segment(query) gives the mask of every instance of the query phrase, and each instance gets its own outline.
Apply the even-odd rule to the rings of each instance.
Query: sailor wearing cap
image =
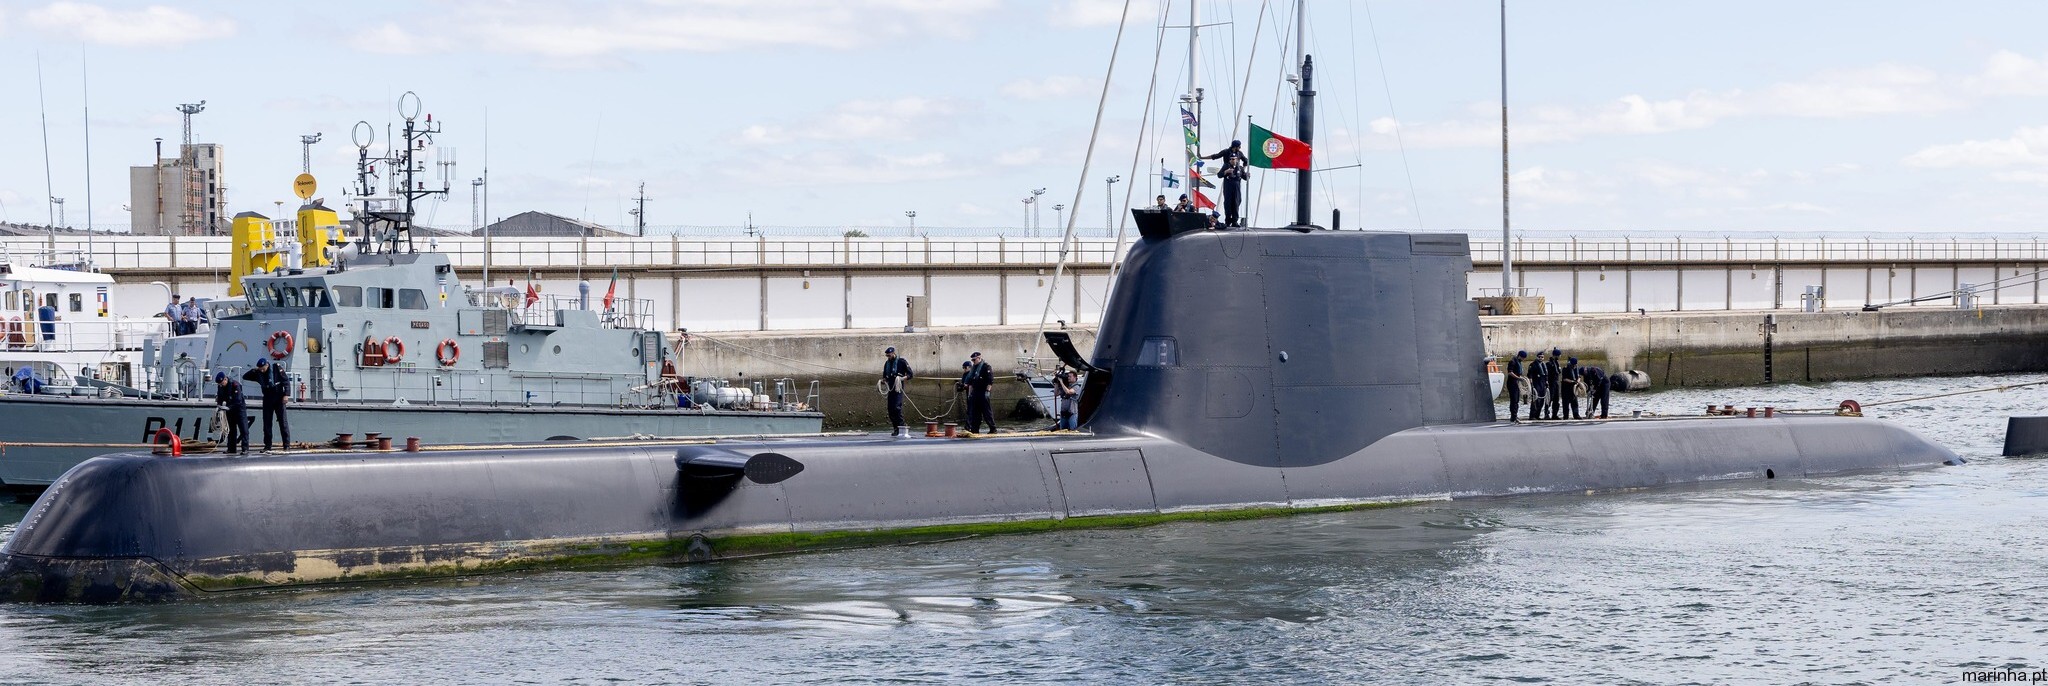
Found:
[[[261,393],[261,417],[264,424],[265,452],[273,451],[273,422],[283,441],[284,449],[288,451],[291,444],[285,406],[290,384],[290,378],[280,365],[272,365],[268,358],[259,358],[254,368],[244,374],[243,380],[258,382]]]
[[[238,380],[231,380],[225,372],[216,372],[214,379],[217,386],[216,401],[220,423],[224,425],[226,436],[221,452],[247,454],[248,448],[246,401],[243,387]]]
[[[914,377],[914,373],[907,361],[897,356],[895,347],[887,347],[884,352],[886,360],[882,368],[881,381],[886,391],[888,412],[892,426],[892,436],[908,436],[909,432],[902,413],[902,408],[904,401],[904,390],[908,380]]]
[[[1524,390],[1530,383],[1524,368],[1525,361],[1528,357],[1527,351],[1518,351],[1510,360],[1505,369],[1506,376],[1505,383],[1510,409],[1510,421],[1519,424],[1519,408],[1523,400]],[[1534,419],[1534,408],[1532,404],[1531,418]]]
[[[988,427],[988,433],[995,433],[997,430],[992,411],[990,392],[994,382],[992,367],[984,361],[980,352],[973,352],[969,360],[969,369],[967,373],[969,422],[968,430],[973,433],[982,433],[980,426],[985,420]]]

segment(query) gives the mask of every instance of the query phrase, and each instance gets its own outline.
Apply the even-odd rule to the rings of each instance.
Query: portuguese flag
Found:
[[[1304,142],[1275,134],[1255,124],[1251,124],[1248,156],[1250,164],[1256,167],[1274,169],[1293,169],[1306,170],[1310,169],[1311,147]]]

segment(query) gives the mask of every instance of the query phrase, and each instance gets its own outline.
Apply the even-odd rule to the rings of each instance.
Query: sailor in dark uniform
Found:
[[[1610,379],[1601,367],[1588,365],[1579,368],[1579,378],[1585,382],[1587,390],[1587,401],[1585,412],[1586,418],[1608,419],[1608,407],[1610,387]]]
[[[1510,360],[1505,369],[1506,376],[1505,385],[1510,407],[1510,421],[1516,423],[1520,423],[1519,412],[1519,407],[1523,401],[1523,386],[1529,382],[1524,367],[1524,361],[1529,354],[1525,351],[1518,351]],[[1534,409],[1532,404],[1532,418]]]
[[[997,429],[993,415],[990,393],[994,382],[992,367],[983,360],[980,352],[973,352],[970,357],[970,368],[968,374],[969,431],[973,433],[982,433],[980,428],[984,420],[988,427],[988,433],[995,433]]]
[[[915,375],[907,361],[897,356],[895,347],[888,347],[885,351],[886,359],[882,369],[881,380],[886,390],[888,414],[892,423],[892,436],[905,436],[909,435],[902,411],[906,384]]]
[[[1547,377],[1547,360],[1546,353],[1539,351],[1530,365],[1528,371],[1531,384],[1532,396],[1529,416],[1531,420],[1540,420],[1546,418],[1544,414],[1547,404],[1549,393],[1549,386],[1546,381]]]
[[[1565,412],[1561,418],[1580,419],[1579,403],[1580,396],[1578,383],[1580,368],[1576,357],[1569,357],[1562,371],[1560,391],[1561,406]]]
[[[264,452],[272,452],[273,423],[281,436],[284,450],[289,451],[291,446],[290,435],[286,413],[286,403],[290,388],[290,378],[284,371],[281,365],[272,365],[268,359],[259,358],[255,367],[243,375],[243,380],[257,382],[261,390],[261,414],[264,425]]]
[[[1560,348],[1554,348],[1550,353],[1549,363],[1546,369],[1546,379],[1549,386],[1548,415],[1549,419],[1563,419],[1564,415],[1562,407],[1563,403],[1563,366],[1565,358]]]
[[[1228,148],[1203,158],[1222,161],[1218,175],[1222,182],[1222,200],[1224,215],[1224,226],[1230,227],[1242,226],[1243,222],[1240,210],[1242,203],[1242,184],[1248,176],[1247,159],[1240,140],[1233,140]]]
[[[216,403],[225,419],[226,438],[220,452],[247,454],[249,445],[245,392],[239,380],[231,380],[225,372],[217,372],[214,377],[217,385]]]

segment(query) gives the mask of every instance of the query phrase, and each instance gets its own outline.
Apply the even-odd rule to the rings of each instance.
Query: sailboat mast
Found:
[[[1188,83],[1187,94],[1183,99],[1193,116],[1194,124],[1191,137],[1185,141],[1186,152],[1185,171],[1188,192],[1191,198],[1200,194],[1198,166],[1201,154],[1200,139],[1202,117],[1201,104],[1201,91],[1197,82],[1199,53],[1198,46],[1200,24],[1198,17],[1199,0],[1189,0]]]
[[[1501,0],[1500,6],[1501,70],[1502,192],[1503,238],[1501,245],[1502,277],[1502,297],[1513,296],[1512,267],[1512,239],[1510,225],[1509,206],[1509,134],[1507,93],[1506,18],[1505,10],[1506,0]]]

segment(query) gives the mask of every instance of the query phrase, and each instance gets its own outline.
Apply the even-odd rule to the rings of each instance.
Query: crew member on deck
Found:
[[[1585,418],[1608,419],[1608,407],[1610,386],[1610,379],[1601,367],[1588,365],[1579,368],[1580,379],[1585,383],[1587,390]]]
[[[1237,227],[1243,225],[1240,209],[1242,202],[1242,183],[1248,176],[1248,161],[1243,151],[1241,140],[1233,140],[1228,148],[1203,158],[1222,161],[1218,175],[1222,181],[1222,202],[1224,215],[1224,227]]]
[[[280,365],[272,365],[267,358],[259,358],[254,368],[245,374],[242,379],[258,383],[261,391],[261,413],[264,426],[264,452],[273,451],[273,421],[283,441],[284,450],[288,451],[291,444],[285,406],[289,391],[290,379]]]
[[[1564,412],[1560,418],[1580,419],[1579,402],[1581,397],[1579,379],[1579,369],[1577,357],[1568,357],[1562,371],[1560,391],[1561,406]]]
[[[888,413],[893,427],[892,436],[905,436],[909,435],[902,412],[905,385],[915,375],[907,361],[898,357],[894,347],[888,347],[885,351],[886,359],[882,369],[882,381],[886,389]]]
[[[1157,196],[1156,195],[1154,209],[1160,211],[1167,211],[1172,209],[1167,202],[1165,195],[1162,194]]]
[[[972,433],[982,433],[981,426],[985,420],[988,427],[988,433],[995,433],[997,429],[993,415],[990,393],[994,382],[993,368],[984,361],[980,352],[973,352],[970,357],[970,368],[967,375],[968,391],[969,425],[968,430]]]
[[[1565,357],[1560,348],[1553,348],[1549,355],[1549,362],[1545,369],[1549,393],[1547,417],[1554,420],[1563,418],[1562,403],[1562,387],[1563,379],[1562,370]]]
[[[1532,392],[1530,415],[1530,420],[1541,420],[1546,418],[1545,413],[1547,406],[1550,388],[1546,382],[1547,376],[1546,368],[1548,364],[1546,354],[1539,350],[1528,370]]]
[[[224,418],[226,429],[226,439],[221,449],[222,453],[237,453],[245,455],[249,452],[249,440],[247,428],[246,403],[244,389],[239,381],[231,381],[225,372],[216,372],[214,379],[217,385],[216,404]]]
[[[1174,211],[1185,212],[1192,212],[1197,210],[1190,200],[1188,194],[1181,194],[1177,203],[1173,208]]]
[[[187,333],[184,329],[182,322],[182,312],[181,295],[173,293],[171,297],[171,301],[165,308],[162,314],[169,325],[173,336],[183,335]]]
[[[1505,369],[1506,376],[1505,383],[1510,409],[1510,420],[1514,423],[1520,423],[1519,408],[1523,400],[1524,388],[1530,384],[1524,370],[1524,361],[1528,356],[1527,351],[1518,351],[1510,360]],[[1531,419],[1534,408],[1532,404]]]

